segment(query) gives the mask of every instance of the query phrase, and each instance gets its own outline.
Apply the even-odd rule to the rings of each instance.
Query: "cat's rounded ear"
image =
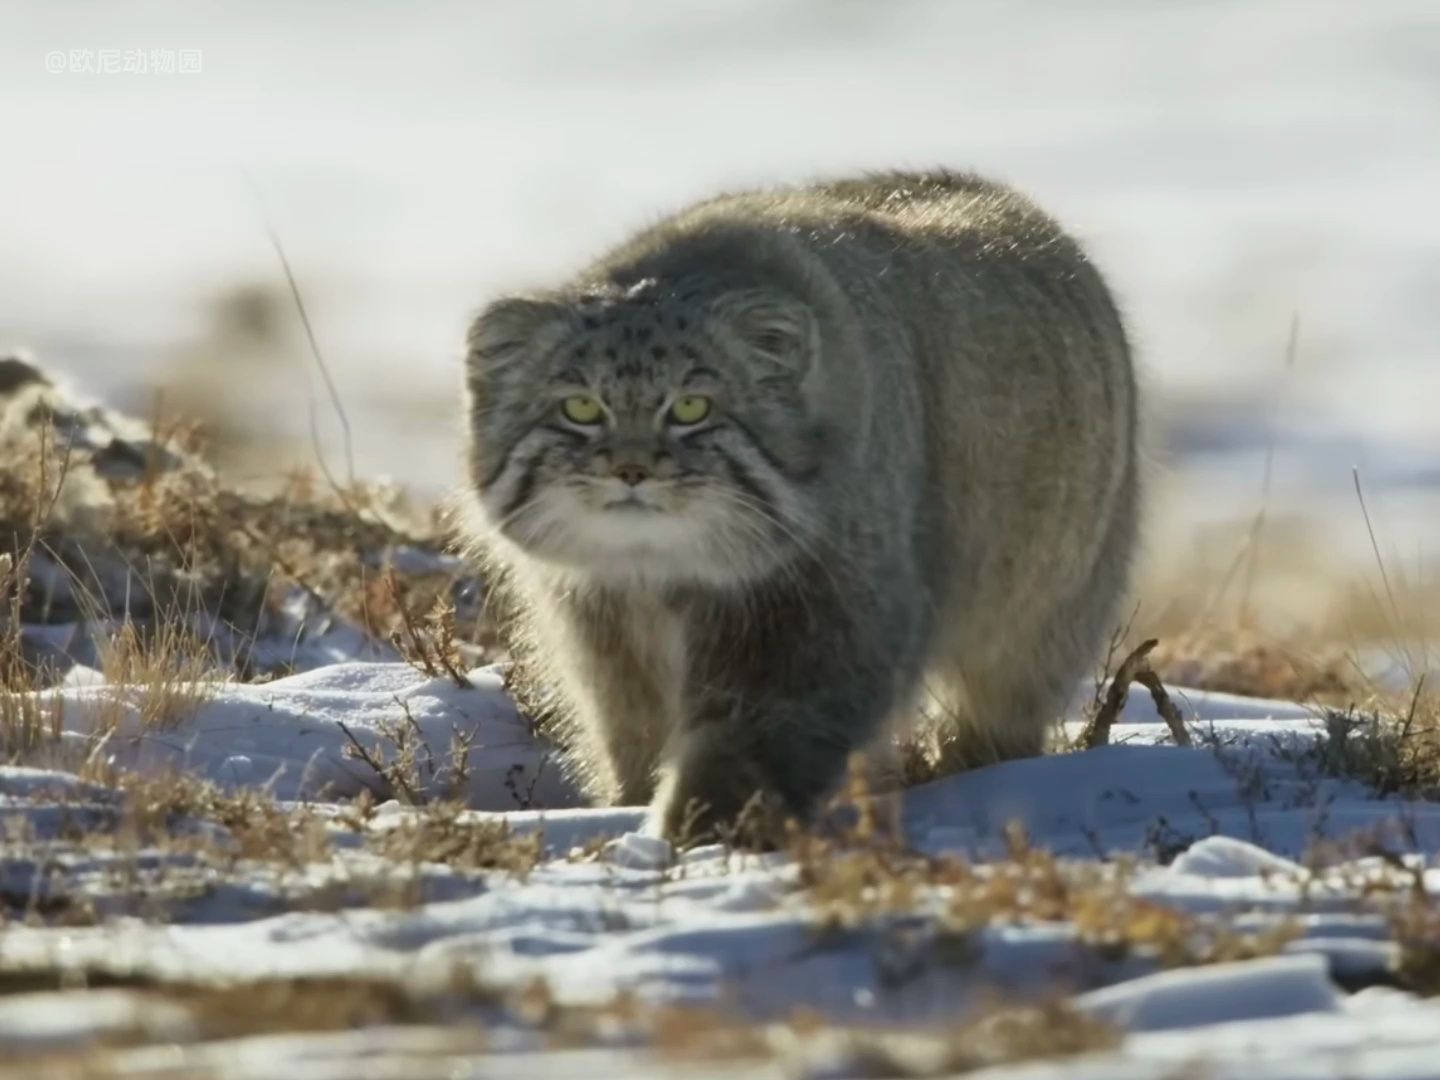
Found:
[[[473,374],[492,373],[528,355],[534,355],[556,341],[569,325],[569,310],[564,304],[547,300],[514,297],[497,300],[486,307],[472,322],[467,337],[467,363]]]
[[[815,363],[819,349],[819,328],[813,312],[808,305],[784,294],[763,290],[747,290],[724,295],[715,303],[716,312],[753,357],[796,377],[805,375]]]

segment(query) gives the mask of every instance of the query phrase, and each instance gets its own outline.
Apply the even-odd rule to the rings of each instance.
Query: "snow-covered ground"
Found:
[[[1279,444],[1271,509],[1316,517],[1339,546],[1371,557],[1351,488],[1350,466],[1363,469],[1396,551],[1411,553],[1435,514],[1437,281],[1440,169],[1435,77],[1440,14],[1432,0],[1113,3],[753,0],[697,5],[654,0],[377,4],[18,3],[0,17],[0,74],[7,166],[0,174],[0,348],[25,344],[62,363],[117,404],[149,407],[154,384],[198,371],[237,375],[225,406],[261,430],[307,437],[309,399],[324,400],[302,347],[254,359],[209,336],[213,295],[236,282],[283,283],[251,187],[284,239],[356,427],[357,468],[438,489],[457,478],[456,358],[467,314],[494,292],[548,280],[665,211],[721,187],[877,167],[946,164],[987,170],[1029,189],[1091,245],[1131,318],[1163,432],[1190,485],[1172,513],[1189,533],[1198,518],[1251,513],[1271,432]],[[201,71],[183,75],[47,71],[50,53],[180,49],[200,52]],[[1299,318],[1299,359],[1288,374],[1282,361],[1291,316]]]
[[[1112,1050],[976,1074],[1012,1078],[1419,1078],[1440,1076],[1440,1005],[1395,988],[1407,959],[1439,948],[1440,805],[1384,798],[1328,766],[1323,720],[1302,706],[1198,692],[1178,694],[1198,745],[1175,747],[1149,702],[1133,697],[1108,746],[955,775],[905,792],[897,808],[901,835],[921,876],[887,901],[883,879],[838,900],[814,880],[861,849],[854,837],[814,853],[742,854],[715,846],[678,853],[644,832],[641,811],[581,809],[487,669],[469,674],[470,687],[424,677],[404,665],[347,663],[260,685],[217,685],[192,716],[162,732],[139,731],[124,713],[126,694],[76,670],[61,690],[62,757],[163,776],[173,769],[231,788],[266,787],[331,843],[306,862],[216,858],[237,838],[216,821],[170,824],[196,843],[87,845],[134,798],[52,767],[0,769],[0,811],[6,834],[0,889],[12,910],[52,915],[9,924],[0,936],[0,967],[151,984],[338,977],[437,986],[463,972],[496,994],[544,985],[546,1009],[707,1007],[763,1033],[764,1051],[700,1061],[668,1058],[619,1024],[566,1047],[519,1009],[428,1016],[408,1024],[201,1041],[185,1000],[127,988],[0,997],[0,1046],[11,1056],[83,1045],[139,1045],[107,1056],[121,1076],[496,1076],[870,1076],[855,1039],[872,1029],[899,1040],[912,1075],[943,1067],[943,1034],[995,1003],[1059,998],[1124,1035]],[[446,820],[465,828],[507,821],[513,843],[538,834],[544,851],[529,871],[474,869],[398,857],[384,839],[428,821],[426,799],[453,793],[473,808]],[[400,790],[347,747],[361,744],[383,770],[401,739],[423,740]],[[1052,911],[1034,894],[1064,887],[1070,899]],[[54,916],[80,900],[92,905],[88,921]],[[377,805],[360,815],[351,800],[367,787]],[[1193,961],[1231,961],[1174,967],[1170,947]],[[1176,936],[1142,928],[1180,925]],[[822,1018],[800,1026],[798,1009]]]
[[[1108,746],[951,776],[882,802],[898,829],[895,844],[850,836],[767,856],[710,847],[679,853],[646,833],[641,809],[586,809],[488,668],[457,681],[421,676],[390,650],[297,588],[256,647],[256,669],[295,668],[292,678],[182,692],[174,722],[141,722],[147,688],[115,687],[82,666],[41,696],[1,695],[0,899],[0,1075],[175,1077],[823,1077],[936,1074],[992,1062],[975,1076],[1060,1079],[1429,1080],[1440,1077],[1440,1005],[1406,988],[1440,989],[1440,806],[1381,795],[1339,765],[1333,722],[1291,703],[1176,690],[1197,745],[1176,747],[1146,700],[1133,697]],[[192,377],[253,438],[305,437],[321,393],[297,327],[239,348],[213,302],[236,283],[281,283],[264,218],[284,237],[354,424],[358,473],[386,472],[433,492],[455,481],[460,436],[455,354],[467,313],[490,293],[548,279],[669,208],[722,187],[893,165],[979,167],[1030,190],[1089,244],[1123,299],[1152,388],[1151,417],[1182,485],[1156,512],[1155,546],[1205,543],[1210,519],[1248,516],[1273,441],[1272,515],[1320,518],[1326,541],[1371,558],[1349,470],[1361,467],[1383,549],[1409,549],[1435,519],[1439,213],[1435,61],[1440,21],[1434,0],[1121,3],[775,0],[369,5],[105,3],[13,4],[0,19],[6,165],[0,177],[0,350],[29,345],[113,400],[148,409],[153,386]],[[1075,1058],[1009,1066],[971,1021],[1038,1001],[1114,1031]],[[101,50],[202,53],[195,74],[50,71]],[[77,622],[22,627],[23,643],[76,657]],[[293,1011],[243,999],[280,980],[311,988]],[[358,985],[371,1007],[316,1018],[314,996],[342,998]],[[239,985],[226,1018],[199,1014],[208,990]],[[1299,318],[1297,364],[1282,363],[1291,316]],[[317,419],[335,465],[338,430],[323,407]]]

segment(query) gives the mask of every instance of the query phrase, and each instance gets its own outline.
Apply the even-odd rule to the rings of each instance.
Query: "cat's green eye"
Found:
[[[668,418],[672,424],[691,425],[699,423],[707,417],[711,410],[711,402],[708,397],[701,395],[683,395],[675,400],[669,411]]]
[[[561,401],[561,411],[566,419],[576,424],[591,425],[598,423],[603,416],[603,409],[599,401],[593,396],[581,394],[567,397]]]

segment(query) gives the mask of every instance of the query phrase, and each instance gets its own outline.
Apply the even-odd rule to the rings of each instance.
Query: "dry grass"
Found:
[[[326,820],[306,807],[282,807],[265,792],[253,789],[227,790],[184,773],[142,774],[123,772],[112,776],[125,810],[117,831],[141,843],[171,850],[206,850],[222,853],[232,864],[237,861],[257,862],[297,870],[327,860],[332,852]],[[195,822],[210,822],[224,827],[226,841],[219,845],[195,835]]]
[[[1329,710],[1325,715],[1326,735],[1315,748],[1325,774],[1358,780],[1382,795],[1400,795],[1411,798],[1440,799],[1440,702],[1424,694],[1424,684],[1419,682],[1408,709],[1401,715],[1381,711]]]
[[[102,629],[101,639],[126,634],[147,641],[146,655],[165,654],[187,637],[203,642],[218,664],[243,679],[284,674],[285,665],[267,658],[262,667],[250,647],[257,638],[289,624],[281,608],[298,597],[305,600],[315,625],[334,619],[352,625],[382,648],[393,643],[417,665],[460,681],[465,670],[498,656],[497,630],[485,612],[480,582],[466,567],[443,556],[450,539],[438,513],[420,514],[393,488],[358,481],[334,488],[297,469],[277,491],[261,496],[228,486],[205,461],[202,433],[157,409],[149,424],[72,403],[38,368],[14,359],[0,361],[0,556],[10,556],[0,575],[6,591],[0,675],[11,689],[51,684],[71,661],[22,632],[25,626],[77,624]],[[19,661],[27,668],[24,681],[15,678]],[[124,644],[114,661],[128,662]]]
[[[112,739],[166,731],[192,718],[216,693],[223,678],[211,651],[176,623],[153,627],[143,640],[141,628],[128,622],[98,643],[105,685],[94,688],[73,709],[82,713],[86,744],[62,745],[67,706],[59,691],[42,687],[43,672],[18,657],[18,634],[5,633],[0,653],[10,657],[0,695],[0,762],[61,765],[88,776],[96,773]]]
[[[1273,699],[1343,705],[1368,698],[1375,691],[1356,661],[1352,650],[1340,644],[1290,643],[1268,640],[1255,633],[1235,630],[1160,642],[1150,659],[1158,674],[1171,685]]]
[[[398,824],[370,831],[367,843],[369,849],[393,861],[409,863],[436,863],[461,871],[499,870],[524,878],[539,864],[544,851],[543,838],[539,831],[517,835],[503,820],[467,816],[459,805],[436,804],[427,806]]]
[[[1389,928],[1389,940],[1398,948],[1398,957],[1386,981],[1420,996],[1440,996],[1440,898],[1427,885],[1427,871],[1433,872],[1435,861],[1422,854],[1424,848],[1411,823],[1402,817],[1341,841],[1326,840],[1315,843],[1304,859],[1312,869],[1311,884],[1325,881],[1361,898],[1358,908],[1385,917]]]
[[[323,906],[326,886],[307,883],[306,869],[332,862],[334,824],[311,809],[282,807],[261,791],[227,791],[183,773],[147,775],[96,768],[85,779],[110,785],[102,794],[57,792],[40,803],[58,810],[62,824],[57,834],[34,836],[22,815],[11,816],[4,840],[4,857],[13,874],[32,867],[33,883],[28,893],[1,896],[4,915],[33,924],[91,925],[120,913],[167,923],[222,886],[233,883],[243,889],[257,883],[274,889],[273,907]]]
[[[847,1075],[900,1078],[954,1075],[1002,1064],[1051,1059],[1112,1048],[1120,1041],[1114,1030],[1059,1003],[1033,1005],[997,1004],[962,1024],[928,1030],[838,1027],[802,1011],[783,1021],[756,1024],[723,1009],[647,1004],[626,994],[594,1006],[562,1005],[542,979],[506,992],[489,988],[467,971],[457,970],[447,981],[423,986],[412,981],[359,978],[314,978],[233,983],[159,982],[139,974],[93,975],[87,986],[130,989],[140,1002],[176,1009],[186,1018],[185,1043],[194,1044],[264,1034],[328,1032],[378,1026],[413,1025],[445,1029],[444,1053],[457,1064],[485,1052],[488,1028],[517,1022],[539,1032],[556,1050],[619,1044],[641,1046],[679,1067],[773,1061],[788,1072],[809,1074],[817,1061],[844,1067]],[[50,1076],[110,1076],[121,1060],[114,1052],[146,1044],[152,1035],[139,1026],[133,1031],[112,1032],[98,1047],[34,1056],[21,1067]],[[33,993],[63,988],[74,991],[73,975],[47,970],[4,978],[0,992]],[[0,1076],[22,1075],[0,1066]]]
[[[372,783],[368,790],[373,798],[382,801],[393,798],[413,807],[436,803],[459,803],[469,783],[471,751],[476,735],[453,727],[447,752],[437,757],[404,700],[395,697],[399,717],[375,725],[382,742],[367,747],[343,722],[338,725],[349,741],[345,754],[370,769]]]
[[[391,642],[406,660],[423,673],[433,678],[448,677],[458,688],[470,688],[472,684],[462,670],[464,662],[460,645],[453,601],[447,596],[438,597],[423,618],[417,618],[407,606],[403,586],[393,566],[388,569],[385,580],[403,629],[392,632]]]
[[[194,717],[201,707],[213,698],[225,676],[207,644],[186,631],[184,622],[165,621],[153,628],[146,638],[134,623],[126,622],[100,645],[101,671],[108,686],[115,688],[116,699],[134,710],[140,732],[167,731]]]
[[[1440,996],[1440,901],[1432,897],[1416,897],[1412,902],[1401,907],[1392,919],[1392,933],[1400,948],[1400,955],[1396,970],[1396,977],[1401,986],[1423,996]]]
[[[841,832],[793,831],[789,851],[798,864],[806,898],[816,911],[821,934],[857,928],[879,917],[927,912],[935,917],[941,931],[940,948],[957,962],[969,961],[972,935],[989,926],[1027,924],[1072,924],[1079,942],[1110,956],[1145,955],[1166,966],[1187,966],[1232,961],[1274,954],[1295,937],[1296,929],[1285,922],[1259,934],[1236,931],[1227,920],[1201,918],[1131,895],[1126,888],[1134,866],[1123,860],[1062,859],[1031,844],[1018,825],[1007,829],[1007,857],[976,864],[957,857],[930,857],[910,850],[862,782],[854,777],[842,803],[854,809],[853,825]]]
[[[301,471],[266,497],[230,489],[204,462],[200,433],[163,415],[98,447],[70,440],[75,410],[43,384],[25,383],[7,401],[4,365],[0,367],[0,471],[0,753],[5,761],[38,760],[59,743],[65,720],[59,697],[43,692],[60,674],[53,656],[39,656],[24,626],[75,620],[99,627],[97,662],[111,685],[94,742],[74,767],[82,777],[114,787],[115,802],[60,838],[77,851],[112,854],[133,900],[127,913],[164,921],[193,897],[184,880],[168,895],[134,869],[142,852],[192,856],[222,881],[295,882],[276,904],[283,909],[417,904],[424,867],[525,878],[543,859],[542,837],[464,813],[449,797],[426,803],[421,791],[464,787],[468,745],[461,740],[437,761],[402,708],[381,747],[354,745],[375,778],[374,792],[338,818],[280,805],[259,792],[228,792],[192,777],[119,775],[105,765],[105,741],[126,724],[161,731],[192,715],[222,677],[272,677],[285,667],[260,668],[248,647],[287,600],[302,594],[325,618],[345,619],[428,675],[464,685],[468,668],[504,654],[477,579],[440,561],[402,569],[402,549],[438,556],[445,542],[436,520],[422,521],[391,490],[354,483],[330,486]],[[784,1060],[799,1047],[829,1046],[858,1075],[920,1077],[1111,1048],[1117,1034],[1059,1002],[1005,1002],[948,1029],[912,1032],[842,1030],[814,1016],[761,1025],[726,1010],[653,1007],[623,996],[600,1007],[565,1006],[543,981],[499,991],[467,969],[436,986],[373,978],[272,979],[243,983],[166,982],[133,970],[0,969],[0,994],[115,985],[185,1008],[200,1042],[265,1033],[344,1030],[382,1024],[450,1024],[466,1054],[482,1048],[481,1026],[505,1018],[542,1030],[559,1047],[636,1039],[677,1060]],[[1255,934],[1132,896],[1128,862],[1056,858],[1012,829],[1006,855],[986,863],[923,856],[903,844],[892,811],[858,768],[823,828],[799,829],[757,802],[725,839],[735,846],[780,847],[793,857],[819,936],[879,927],[895,916],[929,915],[937,930],[931,960],[969,965],[981,932],[1000,925],[1065,925],[1096,956],[1179,966],[1245,959],[1281,951],[1296,933],[1285,921]],[[1380,792],[1440,798],[1440,707],[1421,681],[1407,702],[1384,699],[1362,675],[1355,642],[1389,640],[1409,658],[1415,634],[1440,626],[1403,613],[1434,589],[1382,571],[1383,589],[1350,595],[1325,620],[1278,638],[1260,629],[1265,566],[1279,561],[1287,533],[1261,516],[1221,588],[1177,589],[1156,616],[1136,619],[1145,635],[1170,630],[1168,640],[1130,652],[1097,705],[1096,735],[1119,714],[1132,678],[1166,703],[1163,682],[1330,704],[1327,736],[1313,752],[1318,773],[1361,779]],[[1385,906],[1403,957],[1395,978],[1417,991],[1440,994],[1440,921],[1434,901],[1402,882]],[[111,914],[56,891],[7,900],[12,917],[50,924],[94,922]],[[383,866],[374,876],[305,887],[305,871],[342,862],[349,852]],[[106,1066],[104,1056],[19,1063],[20,1076]],[[935,758],[916,742],[900,750],[907,779],[935,776]],[[395,823],[374,820],[374,799],[395,797],[412,808]],[[10,852],[44,858],[43,844],[18,836]],[[1117,636],[1107,670],[1124,650]]]
[[[11,917],[34,923],[75,925],[96,923],[103,916],[82,880],[70,881],[68,867],[80,856],[79,873],[93,875],[97,859],[108,869],[102,908],[111,914],[121,911],[152,921],[167,922],[221,885],[262,888],[249,903],[281,910],[332,909],[363,904],[374,907],[409,908],[423,901],[427,876],[501,874],[524,879],[545,854],[540,832],[515,833],[504,821],[470,813],[455,803],[433,803],[394,819],[375,820],[373,800],[362,797],[348,811],[333,813],[302,805],[283,805],[256,788],[231,790],[182,772],[159,774],[111,770],[94,761],[79,777],[104,786],[104,794],[56,792],[44,802],[61,810],[70,823],[51,839],[39,839],[27,830],[24,816],[13,816],[0,843],[11,865],[33,865],[44,887],[21,895],[0,897]]]
[[[1164,595],[1168,601],[1143,620],[1147,633],[1162,627],[1170,632],[1149,655],[1156,676],[1179,686],[1306,703],[1324,718],[1325,731],[1305,764],[1318,765],[1321,775],[1358,780],[1381,794],[1426,799],[1440,798],[1440,648],[1440,577],[1418,559],[1413,565],[1386,556],[1358,471],[1354,475],[1357,515],[1368,536],[1375,563],[1367,576],[1320,558],[1313,529],[1266,524],[1264,507],[1236,545],[1237,556],[1223,574],[1171,559],[1169,580],[1210,590],[1200,601],[1180,588],[1158,589],[1151,583],[1148,595]],[[1304,571],[1309,585],[1328,598],[1329,606],[1307,624],[1292,625],[1280,633],[1265,627],[1253,597],[1264,537],[1266,565]],[[1396,673],[1403,674],[1409,687],[1396,688]],[[1374,673],[1387,666],[1391,669],[1382,683]],[[1227,545],[1211,540],[1210,549],[1224,552]]]
[[[1050,1060],[1113,1049],[1122,1039],[1116,1030],[1058,1001],[1033,1005],[998,1006],[973,1019],[942,1033],[894,1035],[868,1033],[852,1034],[844,1040],[849,1066],[857,1076],[880,1078],[913,1078],[951,1076],[1010,1064]]]
[[[914,1078],[950,1076],[1006,1064],[1054,1059],[1113,1048],[1120,1040],[1114,1029],[1059,1002],[1021,1003],[996,1003],[961,1023],[925,1029],[889,1030],[882,1026],[839,1028],[815,1014],[798,1011],[782,1022],[756,1025],[722,1010],[666,1007],[653,1010],[645,1029],[649,1042],[660,1053],[678,1063],[687,1064],[781,1059],[793,1062],[797,1073],[809,1072],[798,1065],[809,1056],[830,1062],[830,1072],[842,1067],[846,1075],[881,1078]]]
[[[206,1043],[264,1035],[337,1032],[377,1026],[411,1025],[446,1026],[446,1050],[457,1058],[482,1053],[486,1045],[478,1008],[493,1008],[500,999],[472,982],[456,979],[452,985],[422,990],[400,980],[359,977],[295,978],[226,983],[160,981],[142,973],[89,972],[82,987],[128,990],[136,1003],[137,1023],[130,1029],[110,1030],[100,1039],[75,1049],[10,1055],[18,1064],[0,1066],[0,1077],[108,1077],[131,1074],[125,1063],[124,1050],[155,1045],[156,1032],[144,1020],[147,1006],[172,1020],[167,1026],[174,1071],[164,1075],[207,1075],[198,1058],[187,1068],[184,1049]],[[74,971],[42,970],[0,975],[0,993],[80,992]]]
[[[167,999],[181,1003],[191,1012],[201,1039],[233,1038],[256,1034],[342,1030],[385,1024],[411,1024],[437,1020],[436,1003],[391,979],[347,977],[310,978],[268,979],[259,982],[214,985],[175,983],[160,984],[154,988]]]

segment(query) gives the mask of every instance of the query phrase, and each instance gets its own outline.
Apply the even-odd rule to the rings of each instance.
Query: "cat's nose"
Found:
[[[645,466],[635,463],[623,463],[615,465],[612,469],[612,475],[619,479],[629,486],[637,486],[643,481],[649,478],[651,472]]]

